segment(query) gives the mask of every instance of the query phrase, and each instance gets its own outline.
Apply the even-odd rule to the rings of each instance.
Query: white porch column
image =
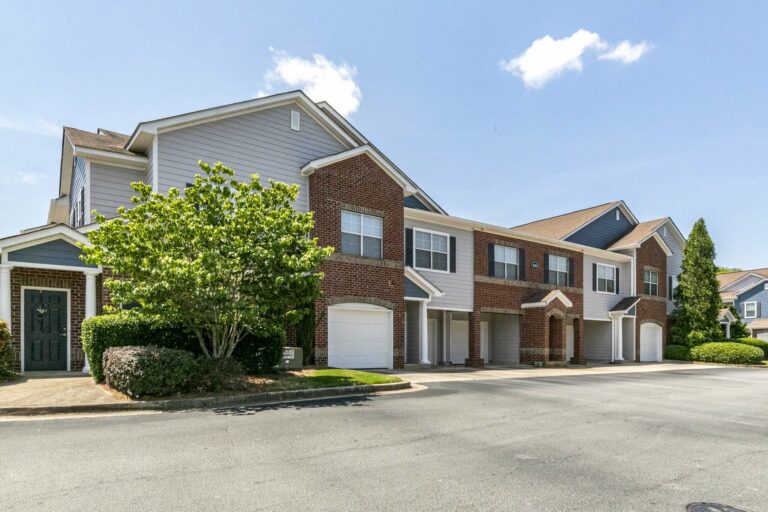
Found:
[[[84,318],[87,319],[96,316],[97,312],[97,299],[96,278],[100,272],[96,270],[89,270],[84,272],[86,281],[85,290],[85,314]],[[83,373],[88,375],[90,372],[89,365],[87,357],[86,357],[84,362]]]
[[[730,329],[730,322],[725,324],[726,330],[725,328],[726,334],[726,339],[730,339],[731,338]]]
[[[12,314],[11,299],[11,271],[13,267],[12,265],[4,264],[0,264],[0,320],[3,320],[7,322],[9,329],[11,328],[11,318]]]
[[[420,333],[421,349],[420,364],[425,365],[431,365],[428,352],[429,348],[428,329],[428,318],[427,301],[422,301],[420,307]]]
[[[624,360],[623,357],[623,317],[616,318],[617,330],[617,340],[616,361],[620,362]]]

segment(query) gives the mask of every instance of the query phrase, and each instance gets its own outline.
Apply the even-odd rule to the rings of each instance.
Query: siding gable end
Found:
[[[633,223],[618,206],[601,215],[566,238],[566,241],[597,248],[604,249],[608,247],[627,233],[633,228]],[[619,211],[619,220],[616,219],[616,212]]]

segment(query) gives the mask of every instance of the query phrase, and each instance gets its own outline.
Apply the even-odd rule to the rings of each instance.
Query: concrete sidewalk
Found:
[[[483,380],[546,377],[554,377],[613,374],[661,372],[679,370],[703,370],[722,367],[718,365],[698,364],[665,362],[666,363],[626,363],[618,365],[607,364],[601,365],[578,366],[563,368],[533,368],[529,366],[505,367],[497,367],[491,366],[481,369],[458,367],[437,368],[416,371],[400,370],[386,371],[408,380],[415,384],[426,384],[432,382],[466,381]]]
[[[0,385],[0,408],[9,407],[34,406],[38,407],[78,405],[85,404],[106,404],[125,402],[94,383],[92,377],[78,373],[57,372],[36,375],[32,373],[25,374],[21,379]]]

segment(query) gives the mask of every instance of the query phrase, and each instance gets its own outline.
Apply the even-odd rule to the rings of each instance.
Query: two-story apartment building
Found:
[[[296,209],[315,213],[315,233],[321,244],[334,246],[335,252],[324,264],[323,296],[316,305],[315,353],[317,364],[353,368],[402,367],[406,365],[466,364],[470,366],[601,361],[660,360],[670,303],[667,295],[678,273],[684,239],[669,218],[640,223],[621,200],[509,229],[450,216],[429,195],[328,104],[313,102],[301,92],[292,92],[140,123],[130,135],[100,129],[96,133],[64,128],[58,196],[50,203],[49,224],[0,240],[0,318],[10,322],[21,370],[80,370],[84,365],[79,326],[83,319],[97,314],[108,299],[101,286],[103,269],[84,265],[76,243],[88,244],[87,232],[95,228],[93,210],[112,217],[119,206],[130,205],[131,182],[142,181],[163,194],[173,187],[183,189],[199,170],[196,161],[223,162],[244,178],[255,172],[263,178],[300,184]]]
[[[724,273],[717,276],[720,287],[720,294],[723,301],[726,305],[732,305],[738,311],[742,321],[747,325],[753,337],[768,340],[768,268],[758,269],[734,272]]]

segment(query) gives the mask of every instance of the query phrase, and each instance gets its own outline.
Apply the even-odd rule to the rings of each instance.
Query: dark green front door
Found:
[[[24,290],[24,371],[67,371],[67,293],[62,291],[32,290]]]

